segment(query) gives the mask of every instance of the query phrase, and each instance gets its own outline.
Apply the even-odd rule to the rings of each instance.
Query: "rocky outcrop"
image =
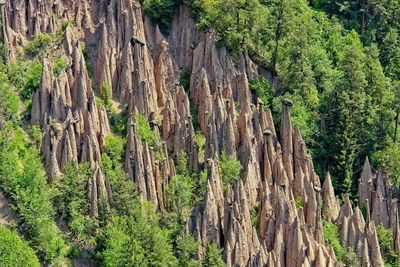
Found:
[[[36,34],[61,30],[63,20],[73,21],[75,26],[67,26],[63,43],[57,51],[68,59],[68,67],[57,76],[53,74],[51,54],[43,62],[43,70],[40,88],[33,96],[31,118],[32,123],[41,125],[44,133],[42,150],[50,179],[57,179],[69,162],[79,163],[89,162],[95,171],[88,184],[88,197],[91,204],[90,212],[92,216],[111,210],[112,189],[101,169],[101,156],[106,136],[110,131],[106,109],[96,103],[96,96],[104,85],[111,84],[113,101],[128,105],[127,138],[124,167],[130,178],[137,184],[140,197],[153,203],[161,213],[167,205],[166,189],[175,172],[174,159],[184,152],[188,155],[189,167],[195,173],[207,169],[207,186],[204,200],[193,209],[187,221],[186,230],[200,241],[199,257],[203,257],[208,243],[215,242],[224,249],[224,258],[229,266],[339,266],[333,251],[325,244],[322,223],[323,219],[338,223],[343,242],[358,251],[364,266],[379,266],[383,264],[375,227],[379,224],[392,228],[394,235],[393,247],[398,251],[400,247],[399,232],[399,214],[396,201],[391,201],[389,185],[383,174],[374,175],[367,160],[359,182],[360,207],[367,207],[366,220],[358,207],[353,208],[347,196],[341,208],[334,194],[331,178],[328,173],[322,187],[300,131],[291,127],[291,100],[283,100],[279,137],[275,128],[271,112],[259,99],[255,102],[248,83],[267,71],[255,65],[246,53],[233,59],[224,48],[217,47],[214,34],[197,29],[188,9],[180,6],[173,21],[170,34],[167,38],[145,16],[139,2],[123,0],[81,1],[11,1],[1,5],[4,37],[14,48],[23,45]],[[231,184],[221,175],[220,160],[222,153],[239,160],[243,168],[239,178]],[[135,118],[136,114],[143,114],[158,137],[156,142],[149,143],[140,137]],[[185,90],[180,83],[180,73],[184,68],[190,72],[190,86]],[[194,139],[196,133],[205,136],[205,148],[202,152]],[[79,37],[87,43],[89,59],[82,54]],[[94,66],[93,79],[89,78],[86,59]],[[17,49],[10,49],[9,60],[15,58]],[[198,155],[204,154],[204,163]]]
[[[100,161],[102,148],[104,144],[104,138],[110,131],[106,111],[103,106],[97,104],[88,73],[78,40],[75,40],[71,29],[67,27],[65,35],[64,44],[60,49],[63,54],[72,56],[68,58],[68,66],[57,77],[53,72],[51,58],[45,58],[43,61],[43,67],[41,83],[39,90],[34,94],[32,102],[31,120],[32,124],[39,124],[44,132],[42,151],[45,156],[45,160],[47,172],[50,178],[53,179],[61,173],[68,162],[73,162],[77,163],[88,162],[93,166]]]

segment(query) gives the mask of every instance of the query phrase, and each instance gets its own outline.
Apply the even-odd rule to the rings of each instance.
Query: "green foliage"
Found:
[[[352,248],[344,246],[341,242],[339,236],[339,231],[337,225],[332,222],[323,221],[323,231],[325,240],[327,245],[332,247],[335,253],[335,255],[338,261],[343,263],[347,266],[353,266],[355,267],[360,266],[359,259],[357,254]]]
[[[156,147],[158,146],[159,138],[158,134],[154,131],[152,129],[146,117],[142,114],[137,114],[135,117],[135,122],[137,127],[138,135],[141,140],[145,142],[151,147]]]
[[[125,139],[116,135],[112,134],[109,135],[105,137],[105,153],[111,158],[114,165],[115,166],[121,162],[124,150],[125,143],[126,143]]]
[[[172,210],[177,212],[178,218],[182,220],[185,216],[186,217],[191,209],[191,206],[193,198],[193,190],[194,188],[192,179],[187,173],[178,171],[177,172],[178,174],[172,177],[168,185],[167,192],[167,197],[169,204],[172,208]]]
[[[36,146],[37,150],[38,149],[41,147],[42,139],[43,135],[41,129],[38,125],[32,125],[29,130],[29,135],[32,141]]]
[[[96,222],[94,218],[89,217],[90,204],[87,197],[87,186],[89,179],[91,179],[93,175],[93,171],[88,163],[78,165],[70,163],[65,166],[64,173],[56,185],[58,193],[55,198],[54,202],[58,213],[61,217],[66,219],[69,229],[73,235],[74,239],[81,242],[92,243],[95,241],[92,238],[96,226]]]
[[[14,86],[18,89],[20,97],[24,100],[27,100],[31,98],[34,92],[38,90],[40,85],[42,74],[42,65],[39,61],[33,60],[34,61],[28,60],[21,60],[15,62],[11,64],[8,70],[9,74],[10,80]]]
[[[222,249],[220,249],[216,243],[212,243],[207,245],[206,253],[202,264],[203,264],[204,267],[222,267],[226,266],[226,265],[222,258]]]
[[[251,218],[252,226],[256,228],[256,226],[257,228],[259,224],[258,219],[258,210],[257,208],[253,208],[251,211],[250,216],[251,214]]]
[[[8,229],[3,226],[0,226],[0,266],[7,267],[22,267],[24,266],[39,267],[40,265],[39,261],[34,252],[28,245],[28,244],[19,237],[18,234]]]
[[[19,112],[19,101],[18,97],[10,85],[7,77],[2,70],[1,72],[0,70],[0,129],[6,121],[16,121],[19,117],[18,110]],[[0,66],[0,68],[5,68],[2,66]]]
[[[184,235],[177,240],[177,258],[179,262],[179,266],[184,267],[195,267],[200,265],[199,260],[195,259],[197,255],[199,247],[199,242],[195,240],[194,236],[188,235]]]
[[[205,145],[206,139],[204,135],[199,131],[198,131],[195,136],[195,141],[197,145],[199,150],[198,152],[199,162],[204,162],[205,154]]]
[[[299,196],[295,198],[295,202],[296,208],[304,208],[305,204],[305,202],[303,198],[304,197]]]
[[[277,123],[281,109],[281,98],[290,98],[294,103],[292,110],[292,122],[295,127],[299,127],[315,161],[315,167],[321,174],[329,169],[340,187],[336,189],[341,193],[354,191],[360,170],[365,157],[385,147],[385,139],[393,134],[394,102],[395,82],[387,78],[399,79],[397,63],[400,59],[398,46],[399,40],[399,26],[389,29],[388,25],[393,23],[383,16],[384,12],[395,15],[388,1],[380,5],[375,1],[367,6],[376,10],[369,15],[386,30],[378,35],[379,45],[369,42],[366,46],[362,41],[367,39],[365,34],[361,38],[356,31],[346,30],[338,20],[310,6],[308,1],[273,1],[210,1],[188,0],[184,4],[193,9],[199,26],[212,28],[223,45],[234,55],[246,51],[252,59],[269,70],[270,80],[274,81],[273,89],[265,78],[252,82],[250,87],[266,106],[271,108]],[[311,4],[325,9],[327,2],[337,6],[333,1],[315,1]],[[373,28],[378,25],[367,25]]]
[[[173,0],[144,0],[143,2],[144,10],[146,13],[154,23],[158,24],[160,28],[164,33],[168,32],[172,22],[173,16],[175,9],[175,1]]]
[[[85,60],[86,70],[87,68],[88,72],[89,77],[92,77],[93,75],[93,66],[90,60],[89,55],[89,49],[85,42],[81,41],[83,42],[80,42],[80,46],[82,54]]]
[[[106,83],[101,87],[100,94],[100,96],[102,101],[104,105],[107,110],[111,110],[112,108],[112,89],[110,85]]]
[[[45,47],[52,41],[52,36],[48,34],[38,34],[40,35],[35,35],[31,41],[26,45],[24,49],[26,53],[32,56],[34,56],[36,55]]]
[[[0,42],[0,64],[5,64],[6,62],[7,57],[8,53],[8,47],[2,42]]]
[[[180,75],[180,83],[187,93],[190,88],[190,77],[191,73],[189,68],[185,67],[181,70]]]
[[[398,144],[394,143],[389,139],[387,146],[382,150],[377,151],[373,154],[372,159],[373,164],[383,169],[383,170],[388,177],[395,185],[400,186],[400,148]]]
[[[60,75],[63,70],[65,70],[68,65],[68,63],[65,59],[61,58],[56,60],[53,65],[53,73],[57,78]]]
[[[265,8],[256,0],[247,1],[243,0],[238,1],[234,0],[217,0],[215,1],[191,1],[191,6],[196,6],[197,9],[202,11],[199,17],[199,23],[200,27],[211,27],[218,33],[220,44],[228,48],[233,54],[237,54],[250,46],[251,43],[254,36],[260,36],[257,32],[258,28],[257,26],[265,22]]]
[[[274,93],[272,87],[269,82],[265,77],[262,77],[258,80],[250,82],[250,90],[252,90],[256,95],[264,104],[265,108],[267,108],[271,106],[273,101],[274,95]]]
[[[159,227],[159,218],[152,204],[145,202],[141,203],[137,200],[133,210],[131,211],[131,215],[127,218],[123,216],[113,216],[106,226],[102,230],[100,234],[100,240],[101,248],[99,253],[103,266],[177,266],[178,262],[172,251],[172,246],[168,238],[167,232]]]
[[[46,180],[46,176],[41,162],[41,158],[36,148],[30,145],[23,130],[11,123],[7,123],[0,129],[0,184],[3,190],[11,196],[12,204],[15,206],[20,218],[21,222],[20,228],[24,234],[31,242],[32,246],[45,262],[54,262],[62,259],[66,252],[66,246],[52,218],[54,212],[50,198],[50,190]]]
[[[201,132],[200,123],[199,124],[198,114],[196,109],[194,105],[193,104],[192,102],[190,105],[190,112],[192,120],[194,130],[196,131],[194,132]]]
[[[337,225],[331,222],[325,221],[323,223],[323,228],[324,238],[327,244],[328,245],[332,247],[335,253],[336,258],[341,262],[345,254],[345,250],[342,245],[340,241],[339,235],[339,231]]]
[[[380,247],[383,258],[385,262],[385,266],[399,266],[400,262],[400,255],[395,252],[392,247],[393,241],[393,236],[391,228],[387,229],[381,225],[377,225],[376,230]]]
[[[127,134],[127,117],[128,109],[126,106],[121,113],[117,114],[116,114],[113,112],[109,118],[110,123],[112,130],[113,133],[122,136],[126,136]]]
[[[191,176],[188,170],[188,166],[187,157],[185,153],[180,153],[178,156],[176,171],[177,174],[170,179],[167,189],[167,202],[169,210],[176,213],[177,217],[179,221],[183,221],[184,218],[187,217],[191,209],[191,204],[193,203],[194,193],[194,180]]]
[[[223,177],[224,181],[225,188],[226,188],[230,185],[231,185],[236,181],[240,179],[240,174],[242,167],[240,161],[239,161],[232,157],[229,157],[224,151],[221,156],[220,165],[222,177]]]

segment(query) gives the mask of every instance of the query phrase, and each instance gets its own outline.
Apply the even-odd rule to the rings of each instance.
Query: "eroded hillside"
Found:
[[[222,249],[222,257],[227,266],[339,266],[352,263],[364,266],[384,266],[377,230],[379,224],[392,233],[392,250],[400,254],[399,208],[396,199],[392,199],[392,187],[382,172],[374,173],[367,158],[359,184],[359,206],[353,206],[347,195],[342,202],[335,196],[329,172],[322,180],[314,170],[313,162],[300,133],[291,123],[291,100],[283,99],[279,126],[274,124],[271,110],[249,90],[249,82],[272,74],[252,61],[246,52],[232,58],[224,47],[218,46],[214,32],[199,30],[187,7],[180,6],[174,16],[169,34],[165,35],[146,16],[140,3],[126,0],[74,1],[6,0],[0,4],[7,66],[27,59],[39,62],[42,66],[39,86],[26,100],[27,111],[19,121],[24,131],[34,125],[40,130],[37,144],[47,176],[48,189],[58,188],[52,224],[66,244],[81,252],[65,253],[60,249],[53,255],[39,245],[34,248],[43,264],[51,263],[55,258],[71,258],[58,261],[65,265],[146,266],[220,266],[222,261],[210,262],[211,243]],[[160,233],[172,225],[171,221],[179,221],[178,233],[169,233],[169,247],[163,262],[145,262],[152,257],[145,251],[136,259],[137,251],[133,249],[131,262],[120,255],[110,256],[134,242],[125,236],[140,236],[139,232],[123,228],[134,218],[146,218],[142,226],[153,223],[147,216],[148,203],[130,215],[129,206],[132,199],[146,200],[154,207],[161,220]],[[196,241],[192,252],[188,253],[193,262],[183,262],[185,255],[176,244],[182,237],[192,235]],[[12,191],[0,178],[4,192],[14,201],[19,190]],[[339,235],[342,245],[326,235],[331,229]],[[122,243],[120,250],[111,241],[114,234]],[[21,234],[28,239],[33,235],[22,226]],[[76,211],[82,216],[82,226],[77,226]],[[70,173],[77,164],[87,169]],[[95,220],[89,234],[82,230]],[[188,187],[192,190],[189,197],[181,194]],[[116,232],[101,232],[115,226]],[[137,189],[129,191],[133,181]],[[79,205],[80,211],[73,210],[74,205]],[[124,188],[129,192],[121,198]],[[0,168],[0,176],[7,174]],[[141,243],[147,237],[138,237]]]

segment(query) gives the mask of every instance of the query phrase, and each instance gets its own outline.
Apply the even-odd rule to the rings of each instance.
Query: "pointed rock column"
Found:
[[[283,164],[290,182],[294,179],[293,170],[293,145],[292,130],[290,110],[293,103],[287,99],[283,99],[282,103],[281,128],[281,134],[280,132],[281,138],[282,152],[282,158]]]
[[[322,188],[323,198],[323,217],[328,220],[335,221],[339,215],[340,208],[336,198],[334,194],[334,190],[332,185],[330,173],[328,171]]]

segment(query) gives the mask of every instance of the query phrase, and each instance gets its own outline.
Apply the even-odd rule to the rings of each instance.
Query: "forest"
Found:
[[[79,51],[70,54],[81,54],[88,72],[87,76],[95,92],[95,107],[100,110],[104,107],[110,128],[96,163],[71,161],[63,163],[62,170],[56,178],[49,175],[47,159],[54,156],[44,154],[46,128],[41,123],[32,123],[35,93],[42,90],[45,70],[50,68],[52,77],[61,79],[75,69],[71,67],[71,58],[58,54],[71,27],[80,27],[74,22],[64,20],[57,31],[32,35],[23,45],[12,45],[1,35],[0,57],[0,192],[10,200],[12,213],[18,218],[6,226],[0,224],[0,266],[105,266],[229,266],[220,241],[201,243],[195,235],[188,233],[187,221],[197,206],[201,207],[208,194],[212,174],[207,167],[209,135],[203,132],[201,119],[201,107],[189,104],[195,135],[193,139],[198,152],[199,168],[192,168],[193,156],[187,151],[178,153],[164,147],[163,133],[154,126],[165,124],[159,119],[149,120],[148,114],[133,111],[130,103],[125,103],[122,112],[115,107],[115,85],[112,79],[102,84],[98,83],[98,65],[93,64],[93,48],[82,40],[78,41]],[[179,8],[189,9],[197,29],[214,37],[218,48],[225,48],[231,61],[238,65],[244,53],[267,74],[248,81],[252,101],[261,100],[265,111],[270,110],[279,136],[283,110],[282,101],[289,98],[292,102],[291,113],[293,128],[299,128],[322,183],[329,171],[335,193],[344,203],[347,194],[353,205],[358,205],[358,183],[367,157],[374,169],[382,171],[393,186],[393,195],[398,197],[400,184],[400,132],[398,128],[400,108],[400,0],[357,0],[353,1],[307,0],[142,0],[140,4],[153,25],[157,25],[165,37],[170,36]],[[139,187],[126,170],[129,142],[143,142],[143,151],[152,150],[151,159],[160,164],[169,160],[176,170],[162,191],[164,209],[157,207],[150,201],[142,199]],[[239,183],[247,169],[239,155],[221,150],[218,163],[224,193],[228,195]],[[357,253],[342,242],[338,227],[334,222],[323,220],[323,232],[325,241],[334,251],[337,260],[347,266],[361,266]],[[376,232],[385,266],[400,266],[400,254],[392,247],[395,237],[390,230],[378,224]],[[88,185],[95,182],[93,177],[106,177],[105,188],[112,188],[112,202],[99,193],[96,214],[93,213],[93,204],[88,196]],[[193,89],[192,69],[182,68],[178,80],[190,97]],[[250,207],[249,212],[253,228],[259,229],[258,208]],[[136,139],[130,135],[130,124],[135,124]],[[296,207],[303,208],[306,204],[296,198]],[[240,109],[240,99],[235,99],[235,108]],[[203,247],[202,258],[198,255],[199,247]],[[8,58],[12,49],[17,56]],[[6,22],[3,12],[1,29]],[[51,58],[49,67],[44,62],[47,58]],[[81,265],[76,264],[77,259],[82,260]],[[57,123],[54,117],[51,126]]]

